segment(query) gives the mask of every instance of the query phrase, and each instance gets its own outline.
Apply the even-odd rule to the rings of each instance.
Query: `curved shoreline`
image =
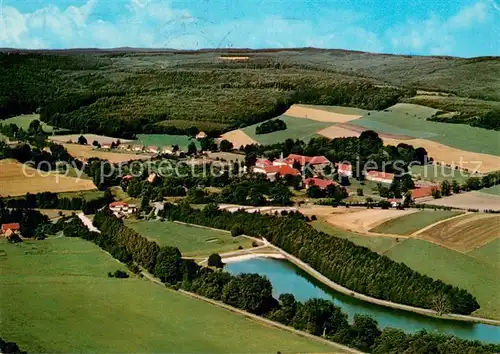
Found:
[[[282,254],[285,258],[325,285],[334,290],[357,299],[378,305],[395,309],[402,310],[440,319],[454,320],[468,322],[488,324],[489,325],[500,326],[500,320],[494,320],[485,318],[466,315],[454,314],[450,314],[440,315],[434,310],[410,306],[376,298],[353,291],[338,284],[332,281],[310,266],[296,257],[275,246],[264,238],[258,238],[245,235],[245,237],[263,242],[264,245],[274,249],[278,253]],[[230,231],[212,228],[199,225],[181,222],[182,224],[221,231],[228,232]]]
[[[469,322],[480,323],[497,326],[500,326],[500,321],[485,318],[456,314],[448,314],[440,315],[434,310],[416,307],[392,302],[387,300],[383,300],[359,293],[349,289],[332,281],[310,266],[296,257],[273,245],[263,238],[266,245],[274,249],[285,257],[289,261],[325,285],[334,290],[357,299],[386,307],[402,310],[440,319],[455,320]]]

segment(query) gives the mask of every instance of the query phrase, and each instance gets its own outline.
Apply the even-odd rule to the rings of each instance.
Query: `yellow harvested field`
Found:
[[[417,237],[427,241],[439,244],[448,248],[462,252],[468,252],[484,245],[499,237],[500,237],[500,215],[490,214],[473,213],[441,222],[435,226],[420,233]]]
[[[340,214],[353,213],[365,210],[367,209],[364,207],[353,207],[347,208],[339,206],[340,207],[332,208],[331,206],[310,205],[306,206],[302,206],[299,208],[299,212],[305,215],[310,216],[314,215],[319,216],[330,216]]]
[[[25,195],[28,192],[33,194],[47,191],[56,193],[63,192],[90,190],[97,188],[91,180],[68,177],[34,169],[26,165],[10,160],[4,160],[0,162],[0,197]]]
[[[118,163],[127,161],[132,160],[142,160],[151,158],[151,155],[127,153],[112,152],[93,149],[93,147],[88,145],[68,144],[62,144],[73,157],[84,160],[93,157],[108,160],[112,163]]]
[[[238,60],[247,60],[250,58],[247,56],[222,56],[218,58],[222,60],[231,60],[229,61]]]
[[[48,139],[55,142],[62,143],[72,142],[75,143],[77,142],[79,137],[82,135],[86,138],[88,145],[91,145],[94,140],[101,144],[110,144],[119,140],[123,143],[133,141],[131,140],[127,140],[104,136],[92,134],[71,134],[67,135],[59,135],[49,136]]]
[[[258,144],[257,142],[250,137],[244,132],[240,129],[236,130],[234,130],[226,133],[221,136],[221,140],[225,139],[233,143],[234,148],[238,149],[242,146],[254,144]]]
[[[476,171],[480,173],[485,173],[500,170],[500,156],[496,156],[485,154],[466,151],[447,146],[439,143],[424,139],[412,139],[406,140],[390,138],[386,138],[382,136],[383,140],[386,145],[392,145],[396,146],[401,143],[412,145],[415,147],[424,147],[430,156],[436,161],[461,168],[466,168],[471,172]]]
[[[351,121],[357,119],[361,117],[360,115],[353,115],[336,113],[318,109],[311,108],[295,104],[290,107],[285,113],[285,115],[298,118],[304,118],[324,122],[339,123],[343,123]]]
[[[466,209],[491,210],[500,210],[500,196],[496,195],[472,191],[473,192],[468,192],[456,194],[450,196],[437,199],[433,199],[422,201],[421,202],[417,200],[417,204],[430,204],[434,205],[447,206],[457,208]]]
[[[338,125],[335,125],[328,127],[318,131],[317,134],[324,136],[330,139],[342,138],[347,137],[359,137],[360,133],[360,132],[346,128],[343,127]]]
[[[333,215],[326,218],[326,221],[331,224],[351,231],[363,233],[369,233],[369,231],[378,225],[394,218],[414,213],[419,211],[416,209],[407,210],[385,209],[358,209],[357,211],[350,213],[343,213],[340,215]]]

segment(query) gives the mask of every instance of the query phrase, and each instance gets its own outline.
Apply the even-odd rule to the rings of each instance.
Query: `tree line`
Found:
[[[322,299],[313,299],[303,302],[296,301],[292,294],[283,294],[276,300],[272,295],[272,285],[268,279],[257,274],[242,274],[235,276],[222,271],[200,266],[192,260],[183,259],[179,250],[174,247],[165,246],[161,247],[125,226],[122,221],[112,216],[107,209],[96,213],[93,224],[101,230],[100,234],[89,231],[78,218],[65,225],[73,225],[67,236],[80,237],[92,241],[121,261],[130,264],[140,265],[170,287],[193,292],[304,331],[369,352],[378,353],[396,352],[419,353],[423,347],[434,348],[436,353],[446,353],[458,351],[472,351],[480,353],[491,353],[499,350],[500,346],[465,340],[456,337],[420,331],[414,334],[407,334],[400,330],[389,328],[382,330],[378,327],[378,322],[369,316],[355,315],[352,324],[348,322],[347,315],[331,301]],[[214,209],[208,208],[205,212],[210,214]]]
[[[222,229],[229,230],[235,225],[240,226],[245,234],[258,237],[265,237],[268,241],[305,262],[325,276],[336,283],[357,292],[380,299],[422,308],[434,309],[440,312],[448,312],[467,315],[480,308],[475,297],[465,290],[450,285],[418,273],[402,263],[398,263],[345,239],[337,238],[314,229],[301,218],[295,216],[281,217],[241,212],[232,213],[218,210],[217,206],[207,206],[201,211],[193,209],[188,205],[175,206],[167,202],[160,216],[170,220],[175,220]]]
[[[8,342],[3,339],[0,336],[0,353],[7,354],[25,354],[28,353],[22,350],[21,350],[15,342]]]
[[[276,131],[284,130],[288,129],[286,124],[283,120],[279,119],[274,119],[265,122],[259,125],[255,128],[255,133],[258,135],[263,134],[267,134]]]
[[[107,190],[103,196],[93,199],[88,200],[81,197],[59,197],[57,193],[47,192],[42,192],[35,194],[28,193],[23,197],[7,198],[3,198],[3,202],[7,208],[26,209],[51,209],[74,210],[82,210],[86,214],[94,214],[96,211],[112,201],[113,199],[109,190]]]

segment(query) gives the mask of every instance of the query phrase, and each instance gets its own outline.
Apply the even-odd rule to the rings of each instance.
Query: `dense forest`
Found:
[[[461,314],[469,314],[478,309],[479,305],[474,297],[464,289],[460,289],[418,273],[401,263],[395,262],[364,247],[358,246],[345,239],[336,238],[316,230],[306,223],[300,214],[286,217],[281,217],[247,213],[243,212],[235,213],[220,211],[216,205],[208,205],[201,211],[193,209],[184,204],[177,206],[167,203],[161,215],[169,220],[175,220],[228,230],[236,225],[242,229],[243,233],[251,236],[262,237],[289,253],[299,258],[333,281],[354,291],[381,299],[417,307],[434,309],[439,312],[449,312]]]
[[[348,321],[347,315],[330,301],[321,299],[311,299],[305,302],[296,301],[292,294],[283,294],[276,300],[272,295],[272,285],[268,279],[256,274],[243,274],[234,276],[222,271],[199,266],[193,260],[183,259],[177,248],[166,246],[161,247],[125,226],[122,221],[115,218],[107,211],[99,211],[95,216],[94,223],[101,230],[100,234],[89,231],[77,217],[65,222],[63,228],[66,237],[80,237],[95,243],[120,261],[128,264],[129,268],[135,272],[140,272],[139,266],[147,270],[169,286],[189,291],[268,318],[307,332],[372,353],[420,353],[424,347],[436,353],[464,352],[493,353],[500,349],[497,345],[486,344],[476,341],[463,340],[456,337],[420,331],[414,334],[407,334],[402,331],[389,328],[381,330],[375,320],[369,316],[355,315],[352,322]]]
[[[263,134],[267,134],[276,131],[284,130],[288,129],[286,124],[283,120],[279,119],[274,119],[265,122],[259,125],[255,128],[255,133],[258,135]]]

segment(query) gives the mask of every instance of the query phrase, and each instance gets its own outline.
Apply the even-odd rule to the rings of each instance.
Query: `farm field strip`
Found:
[[[127,161],[132,160],[141,160],[150,159],[152,155],[141,154],[127,153],[106,151],[93,149],[93,147],[88,145],[70,144],[63,143],[62,145],[66,148],[69,154],[76,158],[85,160],[93,157],[108,160],[112,163],[118,163]]]
[[[417,235],[424,240],[442,245],[460,252],[467,252],[480,247],[500,237],[500,215],[492,214],[483,214],[473,213],[441,222],[435,226],[427,229]]]
[[[156,242],[161,246],[171,246],[178,247],[183,256],[207,256],[211,253],[225,252],[237,250],[240,246],[243,248],[251,248],[252,244],[251,240],[241,236],[233,237],[229,233],[190,226],[172,222],[155,220],[156,221],[147,221],[145,220],[135,221],[127,220],[126,225],[142,235]]]
[[[500,238],[496,238],[496,239],[486,244],[467,253],[467,255],[488,263],[500,269]]]
[[[71,141],[73,143],[77,143],[79,136],[83,136],[87,139],[87,143],[90,147],[94,141],[96,141],[100,144],[110,144],[118,140],[122,143],[127,143],[131,141],[131,140],[120,139],[101,135],[91,134],[69,134],[67,135],[59,135],[49,136],[49,140],[60,143],[66,143]]]
[[[272,119],[281,119],[287,126],[286,130],[277,131],[266,134],[256,134],[255,129],[258,124],[249,126],[242,128],[242,131],[252,139],[263,145],[272,144],[283,142],[287,139],[298,139],[306,141],[310,140],[313,137],[318,137],[317,132],[331,125],[332,123],[303,118],[299,118],[283,115]]]
[[[350,213],[345,213],[340,216],[332,215],[325,220],[329,223],[342,228],[356,232],[367,233],[372,229],[379,225],[392,219],[418,212],[417,210],[405,209],[407,210],[377,209],[363,209],[363,210]]]
[[[37,241],[27,241],[20,244],[10,244],[0,239],[0,286],[2,321],[1,338],[12,341],[28,352],[161,352],[168,348],[173,352],[237,352],[244,348],[246,352],[262,353],[280,350],[290,352],[327,352],[332,350],[330,346],[275,328],[270,327],[230,311],[161,287],[147,280],[138,278],[120,279],[108,278],[106,273],[117,269],[126,270],[124,266],[92,243],[81,239],[61,237]]]
[[[459,168],[466,168],[471,172],[476,171],[482,173],[496,171],[500,169],[500,156],[479,153],[462,150],[429,140],[423,139],[415,139],[405,140],[390,138],[383,138],[384,144],[396,146],[401,143],[412,145],[416,148],[421,147],[425,148],[429,157],[433,157],[434,161],[461,167]]]
[[[161,148],[165,146],[170,147],[174,145],[178,145],[181,150],[187,151],[188,145],[192,142],[194,142],[197,148],[200,148],[200,144],[198,140],[190,137],[186,135],[180,135],[158,134],[137,134],[137,140],[132,141],[131,144],[150,146],[157,146]]]
[[[428,226],[440,221],[462,214],[462,212],[455,211],[437,210],[436,211],[430,210],[423,210],[416,213],[408,214],[392,219],[381,224],[370,230],[370,232],[404,235],[410,235]]]
[[[476,191],[471,191],[440,198],[426,201],[416,201],[417,204],[424,204],[444,206],[456,208],[466,209],[491,210],[500,210],[500,196],[498,195],[489,194]]]
[[[463,183],[469,178],[473,176],[463,170],[459,170],[451,168],[446,166],[435,164],[430,164],[422,166],[411,166],[411,173],[413,177],[426,181],[435,182],[441,182],[445,180],[451,181],[455,180],[459,183]]]
[[[0,197],[25,195],[28,192],[33,194],[47,191],[55,193],[90,190],[97,189],[92,181],[87,179],[80,179],[37,170],[23,164],[9,160],[2,160],[0,163]]]
[[[416,105],[399,103],[385,110],[371,113],[349,123],[355,125],[374,130],[380,133],[385,133],[401,135],[406,135],[421,139],[424,138],[439,144],[451,147],[456,149],[476,153],[496,156],[500,156],[499,141],[500,143],[500,132],[461,124],[454,124],[428,121],[427,118],[431,117],[437,110],[427,107]]]
[[[336,112],[332,111],[332,109],[328,110],[321,109],[321,106],[312,106],[310,105],[306,106],[294,104],[286,111],[284,115],[293,117],[298,118],[303,118],[322,122],[335,123],[343,123],[351,121],[359,118],[363,115],[359,114],[348,114]],[[348,111],[347,109],[344,110]]]
[[[249,136],[242,129],[238,129],[223,134],[220,138],[221,140],[225,140],[224,139],[229,141],[233,144],[234,148],[238,149],[242,146],[250,145],[254,144],[258,144],[258,142],[253,139]]]

